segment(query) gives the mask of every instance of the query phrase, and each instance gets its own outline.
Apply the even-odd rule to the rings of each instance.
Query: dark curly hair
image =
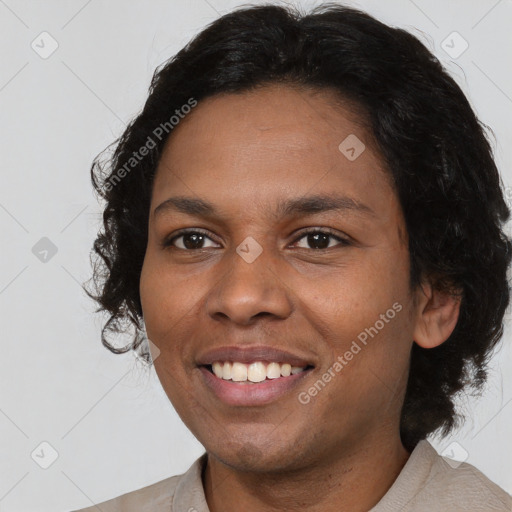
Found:
[[[429,278],[436,289],[459,295],[462,304],[457,325],[448,340],[436,348],[424,349],[413,342],[408,382],[401,417],[400,432],[403,445],[409,450],[435,430],[446,436],[460,422],[461,416],[455,412],[454,397],[465,387],[480,391],[487,377],[487,363],[503,332],[503,317],[510,299],[507,272],[511,256],[511,242],[501,229],[511,214],[503,198],[502,186],[487,136],[487,127],[478,120],[463,92],[432,53],[414,36],[401,29],[389,27],[365,13],[345,6],[324,4],[309,13],[273,5],[245,6],[219,18],[155,71],[144,108],[114,144],[116,149],[105,158],[105,150],[92,162],[91,177],[96,193],[106,201],[102,228],[95,241],[92,256],[94,290],[86,291],[110,317],[102,329],[102,343],[116,354],[134,350],[151,363],[144,337],[139,282],[147,241],[147,229],[153,177],[170,130],[155,132],[185,105],[219,93],[239,93],[272,83],[337,91],[341,99],[356,105],[393,180],[408,229],[412,289],[420,285],[422,278]],[[132,329],[129,345],[117,349],[107,339],[107,335],[124,333]],[[126,164],[144,146],[152,148],[128,170]]]

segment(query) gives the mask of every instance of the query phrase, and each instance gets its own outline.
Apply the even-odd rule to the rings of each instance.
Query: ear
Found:
[[[430,282],[425,282],[418,287],[416,300],[416,322],[414,330],[414,341],[423,348],[434,348],[446,341],[453,331],[456,325],[459,315],[461,297],[452,295],[446,292],[442,292],[433,288]]]

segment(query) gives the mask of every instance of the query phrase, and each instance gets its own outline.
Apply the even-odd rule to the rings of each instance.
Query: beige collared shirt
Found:
[[[512,512],[512,497],[469,463],[450,464],[440,456],[428,441],[421,441],[413,451],[394,483],[378,503],[368,512],[490,512],[494,511]],[[141,512],[209,512],[204,493],[201,476],[206,459],[206,453],[195,461],[186,473],[171,477],[151,485],[99,504],[99,509],[94,506],[73,512]]]

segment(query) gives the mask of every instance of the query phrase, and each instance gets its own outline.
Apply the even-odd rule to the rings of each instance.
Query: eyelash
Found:
[[[200,234],[205,236],[211,240],[214,241],[208,234],[208,232],[198,228],[193,229],[186,229],[180,230],[171,237],[164,240],[162,244],[162,248],[171,248],[183,251],[190,252],[204,250],[209,248],[201,249],[203,248],[195,249],[184,249],[173,246],[173,242],[177,239],[188,234]],[[339,246],[348,246],[352,243],[346,238],[341,237],[328,228],[309,228],[301,233],[299,237],[295,239],[294,243],[295,243],[310,234],[325,234],[340,242]],[[324,251],[328,249],[332,249],[335,247],[329,247],[324,249],[309,249],[313,251]]]

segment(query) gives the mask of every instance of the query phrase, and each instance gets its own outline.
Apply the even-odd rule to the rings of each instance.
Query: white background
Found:
[[[85,507],[185,471],[204,450],[177,418],[153,371],[147,373],[132,353],[115,356],[101,345],[99,334],[103,317],[94,313],[94,306],[79,286],[90,277],[89,253],[99,224],[101,209],[93,196],[88,171],[93,158],[122,132],[126,124],[142,107],[154,68],[172,55],[208,23],[242,2],[223,0],[82,0],[56,1],[0,0],[0,173],[0,222],[2,237],[0,271],[1,352],[0,363],[0,511],[60,512]],[[479,116],[496,134],[496,156],[505,184],[511,183],[512,144],[510,122],[512,111],[511,36],[512,0],[375,0],[346,3],[364,9],[387,23],[413,31],[444,62],[468,96]],[[483,398],[460,400],[461,410],[474,419],[449,439],[432,442],[441,453],[447,449],[475,466],[508,491],[512,493],[512,435],[512,355],[509,330],[502,348],[492,361],[491,377]],[[42,469],[30,455],[45,440],[58,452],[58,459],[47,469]],[[470,44],[463,54],[453,59],[443,50],[442,42],[455,30]],[[44,60],[30,46],[45,30],[59,43],[56,51]],[[32,253],[32,246],[47,236],[58,250],[45,264]],[[319,3],[300,2],[304,8]],[[51,452],[43,446],[45,457]]]

